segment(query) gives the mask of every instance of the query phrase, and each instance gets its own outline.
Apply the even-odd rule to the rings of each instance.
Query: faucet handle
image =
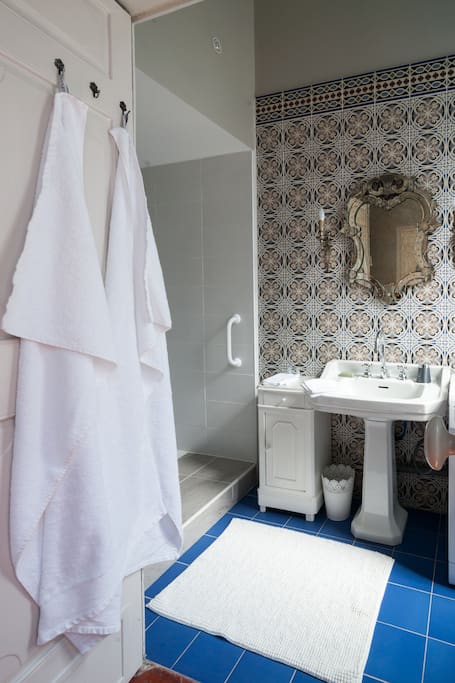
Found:
[[[401,380],[406,380],[407,378],[407,371],[405,366],[404,365],[400,365],[398,369],[398,379]]]
[[[362,376],[366,378],[370,378],[371,376],[371,363],[367,362],[362,365],[363,369],[363,373]]]

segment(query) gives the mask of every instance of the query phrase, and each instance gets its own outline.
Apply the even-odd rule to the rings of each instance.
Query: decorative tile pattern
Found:
[[[343,103],[345,108],[368,104],[374,101],[375,79],[375,73],[371,73],[349,78],[343,79]]]
[[[256,115],[258,123],[265,123],[268,121],[280,120],[282,118],[283,106],[283,97],[282,93],[275,93],[277,94],[267,95],[262,97],[258,97],[256,101]]]
[[[376,331],[380,320],[387,336],[386,361],[455,364],[455,242],[453,234],[455,195],[455,55],[268,95],[257,99],[259,308],[260,314],[260,378],[294,367],[306,375],[317,376],[327,361],[336,357],[371,361]],[[348,196],[367,178],[392,170],[413,176],[434,195],[442,225],[430,237],[429,254],[436,271],[433,280],[406,293],[399,302],[386,307],[362,287],[348,287],[346,277],[350,255],[350,240],[340,234]],[[406,505],[433,510],[445,509],[447,497],[447,477],[428,473],[423,459],[421,427],[409,424],[396,443],[400,497]],[[360,486],[363,457],[363,425],[358,421],[335,415],[332,427],[333,459],[352,464],[358,471],[356,486]],[[331,237],[328,273],[322,268],[318,230],[319,207],[323,206]]]
[[[444,91],[447,86],[447,80],[450,61],[453,65],[453,57],[431,60],[426,62],[422,62],[410,65],[410,86],[412,95],[419,95],[424,93]]]
[[[408,66],[391,69],[381,70],[376,73],[375,96],[375,101],[378,102],[387,100],[400,99],[407,97],[410,92],[410,72]]]

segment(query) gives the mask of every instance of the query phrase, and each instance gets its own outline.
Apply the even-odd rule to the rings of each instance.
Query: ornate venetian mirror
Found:
[[[397,174],[385,174],[365,182],[360,191],[349,199],[346,220],[341,232],[353,239],[354,252],[349,275],[349,282],[359,284],[366,287],[385,302],[394,302],[401,296],[406,288],[430,280],[434,272],[427,255],[428,236],[438,225],[434,201],[428,192],[417,185],[415,179]]]

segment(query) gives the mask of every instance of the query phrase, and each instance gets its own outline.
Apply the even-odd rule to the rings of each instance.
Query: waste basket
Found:
[[[332,464],[324,468],[321,476],[322,480],[324,500],[328,519],[335,521],[342,521],[349,517],[351,506],[355,473],[353,468],[347,465],[339,464]]]

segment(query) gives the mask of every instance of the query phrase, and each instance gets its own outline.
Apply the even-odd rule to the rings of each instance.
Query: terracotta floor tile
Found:
[[[190,679],[177,672],[173,671],[154,663],[150,663],[141,668],[139,672],[131,679],[130,683],[198,683],[191,679]]]

